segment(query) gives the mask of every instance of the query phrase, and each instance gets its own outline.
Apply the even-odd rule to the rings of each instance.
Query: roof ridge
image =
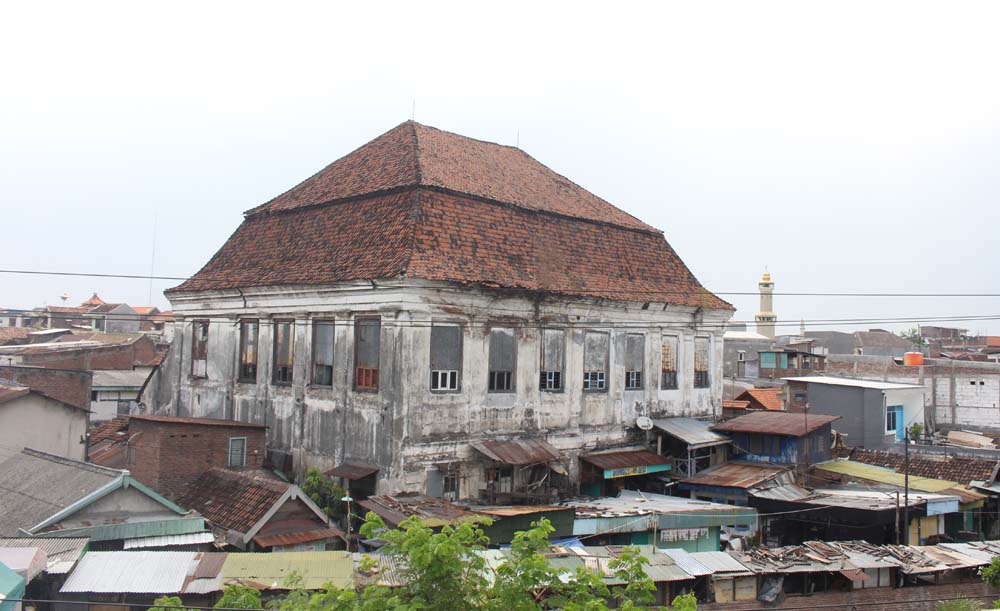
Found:
[[[26,447],[22,449],[22,454],[31,456],[56,463],[60,463],[84,469],[100,474],[119,476],[128,475],[129,471],[115,469],[82,461],[78,461]]]

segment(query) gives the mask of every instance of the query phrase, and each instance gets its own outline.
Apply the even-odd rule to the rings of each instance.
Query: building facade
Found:
[[[722,330],[733,309],[701,286],[658,231],[566,180],[517,149],[478,141],[408,121],[336,162],[292,190],[247,213],[244,223],[200,273],[167,293],[178,321],[170,358],[162,365],[153,404],[158,413],[239,420],[268,424],[268,446],[292,453],[298,473],[313,465],[325,470],[347,461],[377,466],[379,492],[428,492],[428,482],[440,482],[443,496],[476,498],[483,489],[520,485],[537,470],[518,467],[508,476],[484,464],[473,440],[543,440],[562,453],[556,470],[576,482],[580,453],[647,440],[635,421],[640,416],[712,416],[720,413],[722,389]]]

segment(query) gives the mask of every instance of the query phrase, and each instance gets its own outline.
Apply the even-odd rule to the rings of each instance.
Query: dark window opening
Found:
[[[199,377],[203,378],[207,377],[207,347],[209,328],[209,321],[194,321],[192,325],[192,364],[191,375],[194,377]]]
[[[333,386],[333,380],[335,324],[334,320],[314,320],[313,325],[313,343],[312,347],[313,361],[313,369],[312,384],[319,386]]]
[[[360,318],[355,321],[355,389],[363,391],[377,391],[379,387],[380,331],[380,318]]]
[[[274,331],[274,359],[272,380],[274,384],[288,385],[292,383],[293,375],[294,335],[294,322],[286,320],[276,320],[273,325]]]
[[[678,388],[677,366],[678,344],[678,338],[675,336],[662,336],[662,343],[661,366],[661,389],[668,390]]]
[[[228,463],[228,467],[242,467],[246,465],[246,454],[247,438],[243,437],[235,437],[229,439]]]
[[[513,329],[495,328],[490,331],[488,382],[488,392],[510,392],[514,390],[514,376],[516,352],[515,336]]]
[[[543,329],[542,334],[542,347],[540,381],[540,391],[558,392],[563,390],[563,376],[565,341],[564,331],[560,329]]]
[[[447,470],[443,476],[443,481],[442,498],[449,500],[457,500],[459,497],[459,476],[457,472],[453,470]]]
[[[258,347],[259,325],[257,320],[243,320],[240,326],[240,353],[238,377],[238,382],[251,383],[256,383],[257,379]]]

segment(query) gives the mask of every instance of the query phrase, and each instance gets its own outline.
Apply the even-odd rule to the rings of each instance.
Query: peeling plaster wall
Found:
[[[170,296],[174,312],[180,321],[160,385],[154,412],[182,416],[225,418],[268,424],[268,446],[293,452],[298,473],[313,465],[326,470],[347,459],[380,466],[379,492],[424,491],[427,473],[435,464],[466,461],[462,468],[461,497],[476,496],[483,474],[469,441],[485,438],[542,437],[564,452],[564,465],[575,479],[580,451],[624,444],[637,416],[712,416],[721,413],[723,346],[721,328],[732,313],[660,305],[643,311],[640,304],[547,298],[408,280],[357,283],[327,287],[286,287]],[[462,327],[462,370],[458,392],[430,391],[430,339],[432,323],[459,323]],[[379,392],[353,390],[354,322],[357,316],[381,316]],[[490,326],[517,328],[514,392],[487,393]],[[539,391],[540,333],[545,326],[566,329],[563,392]],[[310,386],[312,318],[335,319],[333,387]],[[587,330],[611,333],[607,392],[583,392],[583,338]],[[285,386],[271,384],[273,343],[271,319],[295,319],[293,384]],[[237,383],[240,318],[260,319],[257,383]],[[643,389],[624,391],[625,332],[645,334]],[[678,390],[659,390],[660,337],[664,331],[679,336]],[[191,320],[210,316],[207,378],[191,377]],[[710,388],[694,389],[694,336],[710,336]]]

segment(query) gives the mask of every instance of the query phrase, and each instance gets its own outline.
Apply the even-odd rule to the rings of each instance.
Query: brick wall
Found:
[[[101,370],[124,370],[131,369],[135,366],[154,366],[159,358],[155,343],[148,337],[143,337],[128,345],[111,345],[41,352],[33,354],[25,354],[21,357],[24,364],[50,368]]]
[[[203,472],[213,467],[228,468],[229,438],[234,437],[247,437],[247,463],[244,469],[261,469],[265,455],[266,428],[235,424],[231,425],[190,423],[181,421],[147,420],[134,417],[129,420],[128,437],[133,440],[131,446],[134,450],[135,462],[126,466],[139,481],[168,496],[175,496],[185,484],[195,479]]]
[[[27,386],[53,398],[85,409],[90,409],[90,399],[92,383],[92,373],[87,371],[68,369],[51,369],[46,367],[16,366],[0,366],[0,378],[11,380]]]

